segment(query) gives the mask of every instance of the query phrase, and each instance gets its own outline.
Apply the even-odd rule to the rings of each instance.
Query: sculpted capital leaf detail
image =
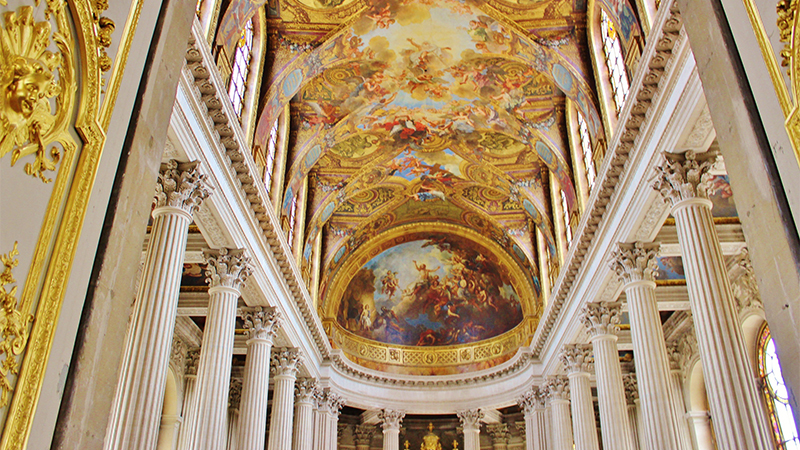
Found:
[[[649,243],[638,242],[631,244],[618,243],[618,250],[614,251],[611,256],[611,268],[620,278],[625,284],[637,281],[654,281],[657,267],[656,259],[659,253],[660,247],[660,243]]]
[[[570,344],[565,345],[560,356],[562,362],[567,369],[567,373],[587,373],[591,372],[593,363],[592,352],[592,347],[588,344]]]
[[[631,373],[623,375],[623,385],[624,387],[626,400],[629,405],[633,405],[639,399],[638,386],[637,381],[636,374]]]
[[[252,268],[250,258],[244,255],[244,251],[240,249],[232,249],[222,248],[217,251],[206,250],[204,254],[207,263],[206,276],[206,281],[212,288],[220,286],[238,289],[252,273]]]
[[[603,302],[595,303],[589,302],[582,311],[582,315],[581,319],[592,337],[608,334],[615,334],[620,321],[621,311],[621,303],[617,302]]]
[[[681,201],[696,197],[703,198],[708,198],[708,192],[710,185],[710,176],[709,171],[715,167],[720,157],[717,151],[710,151],[703,153],[696,153],[692,151],[688,151],[682,154],[678,154],[666,152],[662,154],[663,162],[656,168],[657,172],[652,186],[674,205]]]
[[[243,314],[245,333],[248,339],[274,339],[281,324],[280,313],[273,307],[256,307],[244,309]]]
[[[13,389],[9,375],[17,375],[19,370],[19,363],[17,359],[26,345],[28,337],[28,324],[33,321],[33,316],[20,311],[16,297],[17,285],[7,290],[8,285],[16,283],[12,270],[18,265],[17,255],[19,255],[16,241],[12,250],[8,253],[0,256],[4,269],[0,276],[0,340],[0,357],[4,357],[0,365],[0,408],[8,405]]]
[[[208,184],[205,175],[198,172],[198,162],[182,163],[175,160],[170,160],[166,163],[161,165],[161,170],[158,177],[154,202],[156,208],[168,206],[180,208],[191,214],[210,193],[211,188]]]
[[[50,21],[36,22],[33,16],[33,7],[23,6],[14,11],[4,13],[5,26],[0,32],[0,87],[4,91],[0,96],[0,158],[12,152],[11,165],[27,155],[35,154],[34,162],[25,164],[25,172],[46,182],[53,181],[44,175],[44,171],[54,171],[60,159],[60,151],[55,147],[51,148],[48,155],[47,146],[57,140],[73,142],[66,132],[65,125],[71,111],[72,97],[75,91],[72,68],[70,64],[72,50],[61,33],[53,33]],[[61,51],[57,53],[47,50],[50,44],[51,36]],[[57,97],[55,114],[50,99]]]
[[[569,382],[566,376],[560,375],[558,376],[554,376],[546,378],[546,383],[543,389],[546,394],[548,400],[552,402],[554,400],[569,400],[570,397]]]
[[[457,415],[464,429],[476,429],[480,427],[480,421],[484,418],[484,413],[479,409],[474,410],[467,410],[458,412]]]
[[[384,409],[379,412],[378,417],[382,424],[382,428],[385,430],[391,430],[389,429],[397,430],[399,429],[402,421],[406,413],[403,411],[390,410]]]
[[[302,357],[298,349],[294,348],[286,348],[284,349],[273,349],[271,356],[271,370],[273,375],[278,376],[287,376],[296,375],[297,372],[302,361]]]

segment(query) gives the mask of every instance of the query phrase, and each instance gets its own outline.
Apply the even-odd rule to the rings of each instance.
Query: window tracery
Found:
[[[267,193],[271,195],[272,182],[274,174],[274,167],[277,150],[278,132],[278,119],[273,124],[270,133],[265,158],[264,181]]]
[[[586,176],[588,184],[588,190],[591,191],[596,178],[596,170],[592,146],[587,124],[582,114],[578,110],[577,117],[578,129],[581,149],[582,151]]]
[[[298,193],[292,199],[289,211],[288,226],[288,230],[287,241],[293,248],[293,241],[295,229],[296,216],[298,204]]]
[[[251,19],[246,25],[243,31],[236,48],[228,92],[230,100],[237,115],[241,121],[247,79],[249,73],[252,56],[254,38],[253,27],[253,20]]]
[[[800,450],[800,440],[795,424],[793,412],[789,403],[788,394],[781,371],[780,365],[771,333],[766,323],[761,332],[758,347],[758,369],[762,392],[765,398],[771,426],[778,450]]]
[[[612,87],[615,104],[617,113],[621,109],[627,96],[629,89],[629,83],[627,71],[621,48],[620,40],[616,28],[604,10],[601,9],[601,28],[602,44],[609,75],[609,79]]]
[[[570,214],[565,192],[559,187],[559,191],[561,202],[561,206],[564,224],[564,229],[566,240],[567,247],[569,245],[573,237],[571,228],[570,223]]]

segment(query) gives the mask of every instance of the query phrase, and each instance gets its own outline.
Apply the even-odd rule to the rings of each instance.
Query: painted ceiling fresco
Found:
[[[323,317],[355,336],[382,344],[421,347],[464,345],[504,335],[528,318],[535,319],[542,306],[538,248],[545,248],[545,258],[556,258],[556,238],[552,219],[551,176],[564,191],[571,216],[577,214],[577,200],[572,178],[566,121],[567,102],[583,114],[594,137],[603,135],[585,37],[586,0],[270,0],[265,4],[277,50],[267,74],[254,141],[265,142],[272,124],[289,104],[292,137],[281,213],[287,215],[293,196],[308,186],[302,265],[306,274],[319,259],[319,302]],[[388,247],[376,244],[378,238],[408,228],[419,238]],[[626,0],[598,0],[615,20],[632,15]],[[623,39],[627,39],[634,24],[621,27]],[[499,250],[487,251],[488,241]],[[512,282],[509,272],[521,274]]]

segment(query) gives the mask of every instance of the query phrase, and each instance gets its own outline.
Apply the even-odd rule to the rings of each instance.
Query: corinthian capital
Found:
[[[230,384],[229,393],[228,405],[229,409],[234,409],[238,410],[241,402],[242,390],[242,380],[238,379],[232,379]]]
[[[198,172],[198,162],[180,163],[175,160],[171,160],[161,166],[161,170],[158,177],[154,202],[156,208],[168,206],[182,209],[191,214],[210,193],[212,188],[208,185],[205,175]]]
[[[373,436],[375,432],[376,426],[369,424],[358,424],[355,428],[355,442],[357,446],[368,446],[371,444]]]
[[[248,339],[267,339],[272,340],[276,337],[277,332],[281,325],[280,313],[273,307],[254,307],[243,309],[243,314],[245,334]]]
[[[339,395],[331,391],[326,392],[325,399],[329,413],[337,417],[338,417],[341,410],[345,403],[345,399]]]
[[[625,394],[627,404],[631,405],[635,404],[635,401],[639,399],[638,387],[637,382],[636,374],[632,373],[624,374],[622,375]]]
[[[621,303],[617,302],[602,302],[596,303],[590,302],[583,308],[581,319],[592,337],[609,334],[615,334],[620,321],[621,309]]]
[[[623,243],[619,243],[617,250],[612,253],[611,258],[611,268],[619,277],[621,281],[625,284],[631,283],[637,281],[654,281],[656,268],[657,268],[656,259],[659,253],[660,247],[660,243],[652,243],[636,242],[631,244]]]
[[[399,430],[402,420],[405,415],[405,411],[400,411],[384,409],[379,412],[378,417],[381,422],[383,430]]]
[[[273,376],[295,376],[299,368],[299,365],[303,360],[298,348],[284,348],[282,349],[273,349],[271,353],[271,371]]]
[[[592,357],[592,348],[590,344],[568,344],[564,346],[560,355],[560,359],[567,369],[568,374],[579,373],[588,373],[591,371],[593,362]]]
[[[316,394],[318,389],[318,382],[312,378],[304,378],[296,381],[295,386],[295,397],[297,403],[313,403]]]
[[[535,409],[539,409],[544,407],[545,396],[543,394],[542,390],[536,388],[532,388],[520,397],[517,401],[518,404],[523,410],[526,415],[532,414]]]
[[[480,428],[480,421],[484,418],[484,414],[479,408],[474,410],[468,410],[457,412],[458,417],[464,430],[474,430]]]
[[[558,400],[569,400],[570,396],[569,386],[569,382],[566,376],[559,375],[557,376],[552,376],[547,378],[543,388],[546,393],[546,396],[549,401]]]
[[[709,172],[716,164],[719,159],[719,154],[715,150],[699,154],[692,151],[688,151],[682,154],[663,152],[663,163],[657,167],[657,173],[652,186],[674,205],[681,201],[696,197],[707,198],[710,177]]]
[[[491,436],[494,444],[503,444],[507,445],[510,436],[509,431],[508,424],[502,423],[497,423],[493,424],[487,424],[487,431]]]
[[[250,258],[244,255],[244,251],[240,249],[232,249],[222,248],[217,251],[208,250],[204,251],[204,256],[207,264],[206,275],[206,281],[210,287],[228,287],[238,290],[247,278],[252,274],[252,270]]]

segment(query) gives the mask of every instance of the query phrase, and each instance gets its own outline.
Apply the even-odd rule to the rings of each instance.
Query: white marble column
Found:
[[[509,438],[510,436],[507,423],[495,423],[493,424],[487,424],[486,428],[488,433],[492,440],[492,446],[493,450],[507,450]]]
[[[773,447],[772,436],[764,417],[763,409],[750,364],[726,267],[711,213],[712,202],[707,198],[710,177],[708,173],[718,159],[716,152],[698,154],[688,151],[682,155],[666,153],[658,172],[654,187],[672,203],[672,214],[675,218],[697,338],[711,413],[714,420],[714,428],[719,448],[730,450],[745,450],[768,449]]]
[[[480,450],[480,425],[484,415],[481,410],[477,409],[478,410],[467,410],[458,412],[457,414],[462,426],[464,437],[464,450]]]
[[[632,244],[619,243],[617,251],[613,252],[611,266],[622,282],[628,305],[640,402],[640,411],[643,425],[640,432],[648,450],[691,450],[683,447],[678,434],[679,418],[675,416],[675,411],[669,372],[669,364],[662,326],[655,294],[655,281],[656,259],[660,247],[659,243],[649,243],[637,242]]]
[[[294,391],[297,372],[302,359],[298,349],[292,348],[272,350],[272,372],[274,381],[272,407],[269,432],[268,450],[291,450],[292,444],[294,409]]]
[[[247,339],[247,350],[242,391],[242,401],[240,407],[240,418],[238,443],[240,450],[264,450],[265,442],[267,422],[270,362],[270,357],[273,341],[281,324],[278,311],[271,307],[243,308],[244,329]]]
[[[526,450],[547,450],[547,433],[545,419],[546,412],[544,402],[545,398],[539,389],[533,388],[518,399],[518,404],[523,410],[525,421],[525,428]]]
[[[226,447],[227,450],[239,450],[238,439],[238,435],[240,412],[239,407],[240,409],[242,394],[242,381],[238,379],[232,379],[230,384],[228,406],[227,446]]]
[[[594,352],[594,360],[603,443],[603,449],[626,450],[633,450],[633,442],[628,417],[617,343],[616,331],[620,318],[620,303],[588,303],[584,309],[582,319],[589,333]]]
[[[564,346],[560,358],[566,368],[570,386],[572,420],[575,450],[599,450],[599,444],[590,383],[591,357],[592,349],[590,345],[584,344],[569,344]]]
[[[638,387],[636,379],[636,374],[633,373],[623,374],[623,384],[625,389],[625,393],[627,405],[628,418],[631,429],[631,433],[635,449],[647,450],[648,446],[642,441],[642,436],[639,431],[641,420],[638,406],[640,402],[639,398]]]
[[[326,396],[327,406],[327,412],[326,441],[327,445],[326,450],[338,450],[338,420],[341,409],[345,403],[343,398],[337,394],[329,391]]]
[[[197,171],[197,163],[182,163],[172,160],[162,166],[156,186],[155,207],[152,213],[153,221],[140,283],[124,348],[124,353],[105,445],[105,450],[150,450],[156,447],[160,424],[169,358],[177,310],[177,305],[188,231],[193,212],[210,193],[204,176]]]
[[[371,443],[376,429],[375,425],[369,424],[358,424],[355,428],[355,442],[356,450],[370,450]]]
[[[298,380],[295,384],[295,415],[293,441],[292,450],[313,450],[313,432],[314,426],[313,419],[314,399],[317,389],[317,382],[313,379],[308,378]]]
[[[399,450],[399,437],[400,427],[402,420],[406,413],[402,411],[389,410],[383,409],[378,415],[383,431],[383,450]]]
[[[205,251],[207,265],[206,274],[209,285],[209,303],[204,330],[196,384],[198,408],[197,425],[193,450],[216,450],[225,448],[225,427],[227,415],[227,402],[233,352],[235,324],[238,300],[240,296],[240,287],[251,273],[250,260],[241,250],[232,250],[223,248],[217,251]]]
[[[182,409],[182,423],[179,432],[177,450],[189,450],[195,432],[197,405],[197,398],[195,390],[197,369],[199,358],[200,348],[188,350],[186,357],[185,382]]]
[[[548,440],[553,450],[573,450],[574,446],[569,396],[570,398],[569,383],[567,376],[560,376],[547,377],[545,388],[547,395],[547,400],[550,410],[550,436]]]
[[[690,360],[697,351],[697,343],[693,333],[685,332],[679,338],[667,344],[667,353],[670,360],[670,376],[672,387],[673,401],[673,405],[675,409],[675,414],[679,421],[678,429],[679,437],[683,443],[684,448],[693,449],[691,434],[688,423],[683,384],[684,376],[684,371]]]
[[[327,450],[329,445],[326,441],[327,436],[326,431],[328,427],[328,410],[327,393],[321,389],[317,389],[313,395],[314,409],[312,414],[314,431],[313,436],[313,450]]]

